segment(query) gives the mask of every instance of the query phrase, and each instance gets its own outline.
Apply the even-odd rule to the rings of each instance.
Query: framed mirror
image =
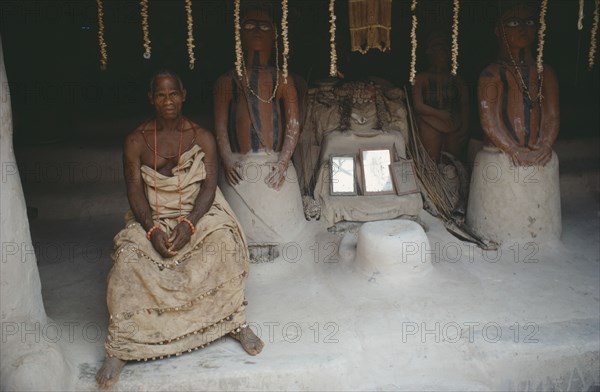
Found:
[[[401,161],[391,163],[392,178],[397,195],[401,196],[414,193],[419,193],[420,191],[417,183],[416,172],[413,161],[411,160],[399,160]]]
[[[391,153],[390,149],[361,149],[360,152],[362,168],[362,182],[365,195],[395,194],[390,168],[391,160]]]
[[[351,155],[330,155],[330,195],[357,195],[356,176],[355,177],[356,169],[356,164],[355,157]]]

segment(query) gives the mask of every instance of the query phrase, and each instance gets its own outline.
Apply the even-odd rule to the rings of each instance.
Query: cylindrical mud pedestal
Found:
[[[412,277],[422,275],[432,268],[426,251],[430,249],[428,239],[422,227],[417,223],[410,220],[399,219],[397,220],[389,220],[368,222],[362,225],[359,231],[355,263],[358,270],[371,278],[391,282],[406,277]]]
[[[508,155],[493,147],[485,147],[476,155],[471,181],[467,212],[467,224],[476,234],[500,244],[509,245],[519,242],[542,242],[559,239],[561,234],[561,214],[558,159],[554,152],[552,158],[545,166],[514,166]]]

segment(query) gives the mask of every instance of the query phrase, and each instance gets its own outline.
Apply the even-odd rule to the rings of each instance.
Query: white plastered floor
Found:
[[[538,390],[578,391],[600,384],[600,218],[597,155],[592,151],[581,168],[581,147],[593,151],[588,141],[558,143],[557,150],[561,163],[561,183],[563,229],[562,242],[537,247],[522,243],[509,244],[500,251],[487,253],[450,235],[436,219],[422,212],[432,253],[427,256],[435,268],[422,279],[399,278],[397,285],[366,277],[353,269],[356,233],[330,234],[322,222],[311,222],[296,242],[285,245],[281,256],[271,263],[253,264],[247,286],[249,324],[266,343],[263,353],[255,357],[247,356],[236,341],[226,337],[206,348],[173,359],[127,364],[114,390]],[[23,183],[28,206],[38,208],[38,217],[30,221],[42,281],[45,309],[54,324],[40,327],[40,339],[58,340],[74,368],[73,385],[74,390],[96,390],[94,375],[104,359],[103,343],[107,322],[105,291],[113,237],[120,229],[127,202],[120,174],[120,152],[118,147],[57,146],[24,148],[17,156],[30,173]],[[52,173],[37,176],[32,162],[38,161],[41,167],[55,165],[62,174],[67,173],[65,162],[77,162],[79,168],[49,184]]]

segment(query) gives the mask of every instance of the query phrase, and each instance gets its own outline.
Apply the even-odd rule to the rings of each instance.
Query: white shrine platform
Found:
[[[321,222],[309,222],[297,240],[283,245],[282,255],[271,263],[252,264],[247,286],[248,316],[252,328],[267,343],[261,355],[249,357],[238,343],[227,337],[204,349],[172,359],[127,365],[113,391],[198,390],[367,390],[600,391],[600,219],[598,173],[598,139],[557,143],[556,148],[561,163],[562,241],[539,247],[530,241],[507,244],[497,252],[485,252],[450,235],[438,221],[423,211],[421,218],[428,227],[429,251],[421,256],[430,260],[433,269],[422,278],[405,280],[402,284],[390,284],[355,270],[356,233],[339,234],[328,232]],[[122,226],[122,216],[128,205],[120,171],[120,146],[54,145],[16,148],[28,206],[37,208],[38,216],[30,221],[42,283],[45,310],[54,323],[40,326],[38,331],[3,335],[3,339],[21,338],[57,341],[73,368],[70,390],[89,391],[97,389],[94,377],[104,358],[103,341],[106,334],[107,316],[105,301],[106,277],[111,264],[112,238]],[[72,177],[66,175],[69,162],[79,164]],[[56,166],[63,177],[56,179],[48,170]]]

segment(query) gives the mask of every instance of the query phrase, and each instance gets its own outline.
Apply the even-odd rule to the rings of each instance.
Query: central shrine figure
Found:
[[[244,12],[235,30],[241,34],[237,39],[237,68],[221,76],[214,86],[216,138],[224,169],[218,184],[243,226],[249,242],[252,261],[265,261],[264,256],[257,256],[257,252],[268,252],[267,259],[272,260],[280,244],[293,241],[304,227],[304,215],[296,172],[291,161],[300,133],[300,120],[297,87],[291,74],[286,78],[279,68],[277,48],[277,31],[272,19],[264,9],[253,8]],[[275,68],[270,63],[273,45],[275,49]]]
[[[273,45],[277,46],[277,37],[276,28],[272,20],[264,10],[253,9],[246,13],[241,22],[241,39],[244,52],[241,78],[233,70],[221,76],[217,81],[215,87],[215,124],[218,147],[223,162],[226,179],[230,185],[235,185],[242,181],[242,166],[240,160],[235,157],[234,153],[278,152],[277,158],[273,160],[268,176],[265,180],[268,186],[277,190],[281,189],[285,178],[285,174],[298,140],[300,123],[296,88],[292,77],[284,78],[278,67],[269,65]],[[278,64],[277,54],[274,61]]]

